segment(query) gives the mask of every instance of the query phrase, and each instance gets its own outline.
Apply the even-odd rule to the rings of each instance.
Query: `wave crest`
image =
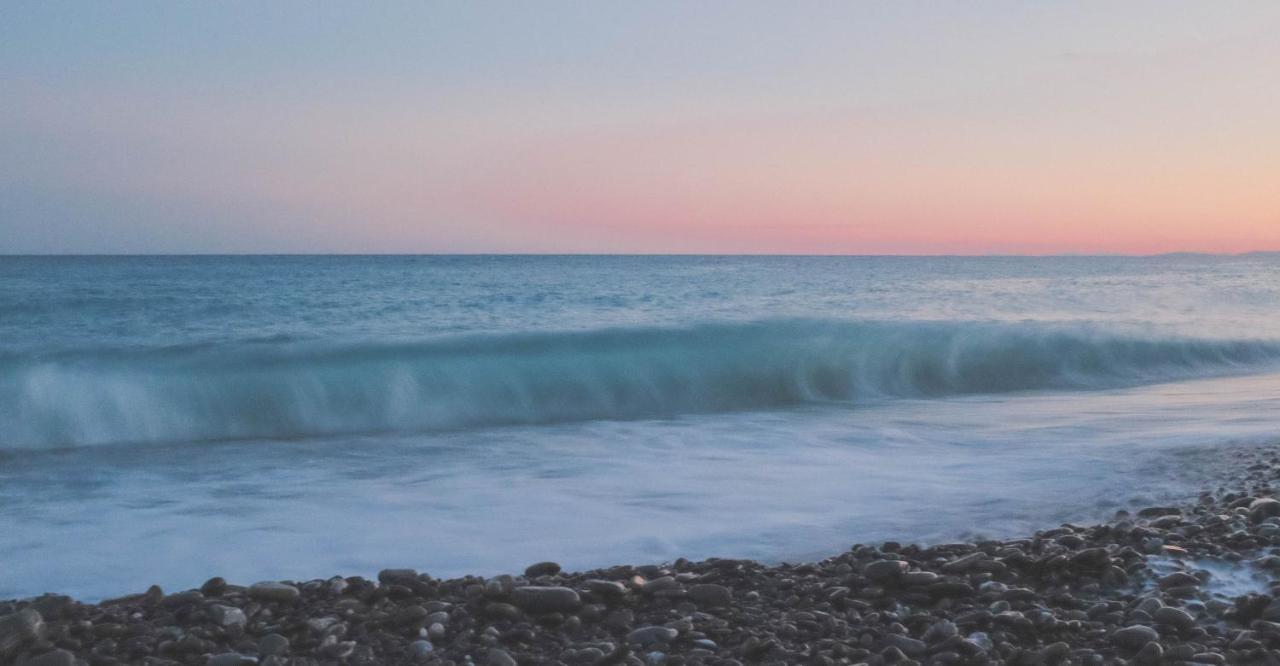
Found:
[[[144,351],[117,351],[0,359],[0,448],[17,449],[118,443],[297,437],[392,431],[406,432],[603,419],[657,418],[686,414],[781,407],[814,402],[847,402],[898,397],[931,397],[1047,389],[1090,390],[1260,369],[1280,361],[1280,342],[1249,340],[1150,339],[1088,330],[1025,325],[807,321],[770,321],[753,323],[451,338],[410,344],[328,345],[282,340]]]

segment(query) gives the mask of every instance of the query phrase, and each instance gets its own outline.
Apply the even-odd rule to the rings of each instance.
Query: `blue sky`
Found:
[[[1280,247],[1280,66],[1280,4],[1270,2],[980,3],[593,3],[7,2],[0,11],[0,252],[833,252],[902,253],[1239,251]]]

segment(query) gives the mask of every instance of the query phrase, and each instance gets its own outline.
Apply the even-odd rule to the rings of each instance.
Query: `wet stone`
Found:
[[[870,563],[864,568],[863,573],[867,578],[874,582],[882,583],[887,582],[896,582],[908,569],[908,563],[903,561],[895,560],[881,560]]]
[[[524,573],[527,578],[535,578],[545,576],[553,576],[561,572],[561,566],[555,562],[547,561],[534,564],[527,567]]]
[[[687,591],[687,597],[692,601],[697,604],[709,607],[719,607],[728,606],[732,601],[732,593],[727,587],[716,584],[698,584],[690,587]]]
[[[272,633],[262,637],[259,641],[258,646],[259,654],[263,656],[280,656],[287,655],[290,650],[290,643],[289,639],[282,635],[276,633]]]
[[[658,626],[649,626],[636,629],[630,632],[627,637],[627,642],[644,646],[655,644],[664,644],[673,640],[678,636],[678,632],[674,629]]]
[[[46,632],[46,626],[42,617],[38,612],[30,609],[25,609],[20,611],[0,617],[0,659],[14,657],[29,645],[43,638]]]
[[[514,604],[525,611],[533,614],[563,612],[569,612],[575,610],[582,604],[577,592],[571,588],[560,587],[527,586],[514,589],[512,593],[512,600]]]
[[[248,593],[251,598],[268,602],[290,602],[296,600],[301,592],[295,587],[287,584],[276,582],[260,582],[254,584],[248,589]]]
[[[74,654],[64,649],[56,649],[28,659],[21,662],[20,666],[75,666],[76,659]]]
[[[1159,639],[1159,633],[1150,627],[1143,625],[1134,625],[1119,629],[1112,633],[1111,640],[1115,645],[1135,650],[1140,649],[1148,643]]]
[[[233,652],[229,652],[210,656],[206,662],[206,666],[249,666],[258,664],[258,658],[248,656]]]

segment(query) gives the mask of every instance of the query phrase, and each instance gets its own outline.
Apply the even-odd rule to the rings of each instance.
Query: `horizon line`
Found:
[[[0,258],[81,258],[100,257],[104,258],[185,257],[792,257],[903,258],[1153,258],[1187,256],[1222,257],[1244,257],[1266,255],[1280,255],[1280,250],[1257,250],[1240,252],[1176,251],[1153,253],[1105,253],[1075,252],[1042,253],[770,253],[640,252],[635,253],[619,252],[100,252],[58,252],[0,253]]]

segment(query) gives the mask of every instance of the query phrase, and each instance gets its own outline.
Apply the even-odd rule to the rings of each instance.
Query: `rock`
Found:
[[[962,573],[970,571],[980,563],[988,559],[988,555],[980,551],[976,551],[956,559],[943,565],[940,569],[945,573]]]
[[[74,654],[64,649],[55,649],[55,650],[27,659],[21,663],[21,666],[75,666],[76,659]]]
[[[994,649],[994,643],[986,632],[972,632],[964,641],[976,647],[978,652],[986,652]]]
[[[246,625],[248,621],[246,616],[242,610],[238,608],[219,604],[213,604],[208,607],[207,612],[214,623],[226,629],[235,628],[243,629]]]
[[[16,613],[0,616],[0,661],[14,658],[28,646],[40,640],[45,636],[46,628],[42,616],[36,610],[25,609]]]
[[[504,650],[497,648],[491,648],[488,652],[486,662],[490,666],[517,666],[517,661],[508,653]]]
[[[889,645],[896,648],[909,657],[917,657],[923,655],[927,650],[927,645],[923,641],[897,634],[889,634],[885,640]]]
[[[384,585],[388,585],[405,582],[416,583],[418,579],[418,573],[416,570],[407,568],[390,568],[379,571],[377,578],[379,582]]]
[[[555,562],[547,561],[533,564],[526,568],[524,573],[527,578],[535,578],[543,576],[553,576],[561,572],[561,566]]]
[[[166,607],[173,608],[200,603],[204,600],[204,594],[198,590],[189,590],[166,596],[162,599],[161,604]]]
[[[527,586],[514,589],[512,593],[512,600],[514,604],[528,613],[537,614],[574,611],[582,604],[577,592],[571,588],[560,587]]]
[[[597,579],[587,580],[584,587],[586,591],[599,595],[608,599],[617,599],[626,596],[627,589],[622,583],[614,581],[609,581]]]
[[[515,622],[520,620],[521,616],[520,610],[511,604],[500,602],[490,602],[484,606],[485,614],[493,618]]]
[[[926,590],[932,595],[939,598],[950,597],[966,597],[974,595],[976,592],[971,585],[966,582],[959,580],[942,580],[927,586]]]
[[[1135,625],[1119,629],[1112,633],[1110,639],[1112,643],[1118,646],[1132,650],[1139,650],[1148,643],[1159,639],[1159,633],[1150,627],[1143,625]]]
[[[1179,608],[1168,606],[1164,606],[1155,611],[1153,618],[1156,622],[1174,627],[1180,630],[1188,630],[1196,626],[1195,618],[1191,614],[1184,610]]]
[[[419,662],[427,661],[435,650],[434,646],[429,640],[418,640],[413,642],[408,646],[407,653],[411,660]]]
[[[201,593],[206,596],[220,596],[227,588],[227,583],[222,577],[213,577],[206,581],[200,588]]]
[[[428,638],[435,640],[441,640],[446,636],[447,632],[446,628],[441,622],[434,622],[428,628]]]
[[[914,572],[908,571],[900,575],[900,583],[904,586],[911,587],[928,585],[938,581],[940,577],[937,573],[929,571],[918,571]]]
[[[164,598],[164,593],[161,587],[157,585],[151,585],[141,597],[141,601],[148,605],[158,605]]]
[[[679,632],[671,628],[659,626],[648,626],[634,629],[628,635],[626,640],[630,643],[645,646],[657,644],[664,644],[673,640],[677,637]]]
[[[45,621],[62,619],[74,605],[74,601],[69,597],[64,595],[46,594],[31,601],[29,608],[39,613]]]
[[[304,623],[312,634],[319,636],[325,635],[328,630],[336,625],[340,622],[339,618],[331,616],[323,616],[309,619]]]
[[[1137,609],[1145,613],[1149,616],[1154,617],[1159,610],[1164,607],[1163,603],[1159,598],[1153,597],[1148,597],[1138,604]]]
[[[233,652],[229,652],[210,656],[206,662],[206,666],[249,666],[258,664],[258,659]]]
[[[252,585],[248,590],[248,595],[252,598],[260,601],[285,603],[294,601],[300,596],[300,592],[297,588],[287,584],[276,582],[260,582]]]
[[[1164,650],[1160,643],[1152,641],[1145,644],[1134,657],[1134,663],[1147,666],[1159,666],[1163,661]]]
[[[1175,572],[1158,579],[1158,586],[1164,589],[1188,586],[1199,586],[1202,582],[1193,575],[1183,572]]]
[[[1255,523],[1259,523],[1270,517],[1280,515],[1280,501],[1272,498],[1261,498],[1253,501],[1249,506],[1248,512],[1250,520]]]
[[[283,656],[288,654],[290,650],[290,643],[289,639],[282,635],[277,633],[271,633],[263,637],[258,644],[258,648],[260,656]]]
[[[648,595],[656,595],[668,592],[679,590],[681,587],[680,583],[672,576],[663,576],[652,580],[646,581],[641,588],[642,592]]]
[[[954,636],[958,635],[958,629],[955,623],[948,620],[942,620],[933,624],[927,629],[921,639],[930,644],[937,643],[949,639]]]
[[[732,601],[732,593],[730,589],[722,585],[714,584],[698,584],[690,587],[687,592],[687,597],[696,604],[709,607],[719,607],[728,606]]]
[[[1067,642],[1056,642],[1042,648],[1037,654],[1037,661],[1050,666],[1059,664],[1069,659],[1072,653],[1072,648]]]
[[[1096,569],[1102,568],[1110,564],[1110,555],[1106,549],[1100,548],[1090,548],[1079,551],[1071,557],[1071,562],[1077,566]]]
[[[872,581],[879,583],[896,582],[909,568],[907,562],[898,560],[880,560],[869,563],[863,570],[863,575]]]
[[[428,623],[429,618],[432,614],[422,605],[415,604],[408,606],[402,607],[393,612],[392,616],[394,621],[397,625],[404,626],[414,625],[419,626]],[[447,620],[447,614],[442,614]]]

